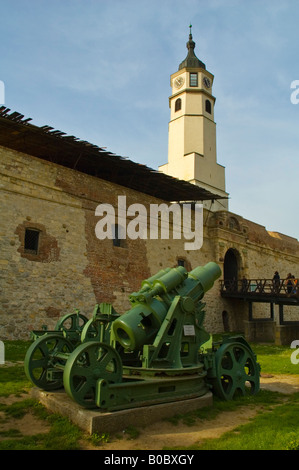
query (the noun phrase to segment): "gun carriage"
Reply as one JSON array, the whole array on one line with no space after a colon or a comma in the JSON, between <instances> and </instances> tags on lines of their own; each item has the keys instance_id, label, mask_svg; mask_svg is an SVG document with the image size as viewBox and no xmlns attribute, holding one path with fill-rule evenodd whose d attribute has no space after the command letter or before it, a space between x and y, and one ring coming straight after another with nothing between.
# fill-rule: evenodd
<instances>
[{"instance_id":1,"label":"gun carriage","mask_svg":"<svg viewBox=\"0 0 299 470\"><path fill-rule=\"evenodd\" d=\"M220 276L221 270L216 263L211 262L206 265L197 267L188 273L184 267L168 268L142 282L140 290L130 295L131 308L123 314L118 314L111 304L102 303L95 306L92 316L89 320L78 311L61 318L53 331L33 331L34 340L28 350L25 359L26 376L39 388L50 391L64 387L67 394L76 402L86 408L98 408L111 411L202 396L210 390L222 399L231 400L237 394L258 393L260 367L250 346L242 336L224 338L217 344L203 326L205 315L203 296Z\"/></svg>"}]
</instances>

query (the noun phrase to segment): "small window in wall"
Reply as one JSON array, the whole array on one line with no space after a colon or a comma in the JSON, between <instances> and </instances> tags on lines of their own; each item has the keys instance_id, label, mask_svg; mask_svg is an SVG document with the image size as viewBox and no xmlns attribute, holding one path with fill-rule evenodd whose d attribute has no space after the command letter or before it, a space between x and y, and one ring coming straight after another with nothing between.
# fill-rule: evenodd
<instances>
[{"instance_id":1,"label":"small window in wall","mask_svg":"<svg viewBox=\"0 0 299 470\"><path fill-rule=\"evenodd\" d=\"M183 259L178 259L178 266L182 266L185 267L185 260Z\"/></svg>"},{"instance_id":2,"label":"small window in wall","mask_svg":"<svg viewBox=\"0 0 299 470\"><path fill-rule=\"evenodd\" d=\"M181 98L178 98L175 102L175 112L179 111L180 109L181 111L182 103Z\"/></svg>"},{"instance_id":3,"label":"small window in wall","mask_svg":"<svg viewBox=\"0 0 299 470\"><path fill-rule=\"evenodd\" d=\"M196 73L190 73L190 87L197 87L198 85L198 74Z\"/></svg>"},{"instance_id":4,"label":"small window in wall","mask_svg":"<svg viewBox=\"0 0 299 470\"><path fill-rule=\"evenodd\" d=\"M26 228L25 230L24 251L28 253L35 254L39 253L38 252L39 242L39 238L40 232L37 230Z\"/></svg>"},{"instance_id":5,"label":"small window in wall","mask_svg":"<svg viewBox=\"0 0 299 470\"><path fill-rule=\"evenodd\" d=\"M206 100L205 103L205 107L206 113L207 111L210 115L211 113L211 102L208 100Z\"/></svg>"},{"instance_id":6,"label":"small window in wall","mask_svg":"<svg viewBox=\"0 0 299 470\"><path fill-rule=\"evenodd\" d=\"M118 247L124 247L124 237L120 235L123 233L123 227L117 224L115 224L112 228L114 231L113 242L113 246Z\"/></svg>"}]
</instances>

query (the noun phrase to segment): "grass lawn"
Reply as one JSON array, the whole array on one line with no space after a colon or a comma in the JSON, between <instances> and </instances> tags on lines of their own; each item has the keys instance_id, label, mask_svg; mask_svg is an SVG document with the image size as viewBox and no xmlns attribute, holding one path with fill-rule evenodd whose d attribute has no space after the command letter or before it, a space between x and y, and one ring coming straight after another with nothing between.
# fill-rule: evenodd
<instances>
[{"instance_id":1,"label":"grass lawn","mask_svg":"<svg viewBox=\"0 0 299 470\"><path fill-rule=\"evenodd\" d=\"M298 420L299 412L299 393L295 393L285 402L279 405L270 398L272 405L268 405L267 409L265 409L247 424L237 427L232 431L223 434L220 438L208 440L201 445L197 446L197 449L204 450L299 450L299 424ZM277 400L279 403L279 396Z\"/></svg>"},{"instance_id":2,"label":"grass lawn","mask_svg":"<svg viewBox=\"0 0 299 470\"><path fill-rule=\"evenodd\" d=\"M291 374L299 375L299 364L293 364L291 361L291 356L294 350L287 346L281 346L265 344L251 344L252 347L256 355L261 366L261 373L284 374Z\"/></svg>"},{"instance_id":3,"label":"grass lawn","mask_svg":"<svg viewBox=\"0 0 299 470\"><path fill-rule=\"evenodd\" d=\"M232 450L236 449L265 450L299 450L299 392L291 395L283 395L279 393L262 390L255 396L244 397L232 402L225 402L215 399L213 407L198 410L183 416L176 416L171 420L177 428L180 422L193 426L201 420L211 420L224 411L236 411L239 407L258 408L258 414L244 425L240 426L216 439L206 439L191 447L180 447L180 450ZM13 364L9 367L0 365L0 423L10 419L20 419L29 412L45 422L48 431L31 436L24 436L15 427L0 432L0 450L10 449L14 450L29 449L64 450L81 449L84 440L96 445L109 441L109 434L101 436L96 435L89 437L72 424L65 418L55 414L49 414L44 407L26 395L31 386L25 375L22 362L30 342L8 341L5 344L5 360ZM291 364L291 355L293 350L286 346L277 346L269 344L251 344L261 366L261 372L268 374L299 374L299 365ZM12 395L19 397L9 405L4 398Z\"/></svg>"}]
</instances>

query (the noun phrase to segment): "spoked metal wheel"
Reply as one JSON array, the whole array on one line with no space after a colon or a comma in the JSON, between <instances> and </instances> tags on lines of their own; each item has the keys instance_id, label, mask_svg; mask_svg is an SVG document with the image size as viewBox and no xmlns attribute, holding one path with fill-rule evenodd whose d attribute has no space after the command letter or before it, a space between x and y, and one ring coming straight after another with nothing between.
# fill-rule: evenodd
<instances>
[{"instance_id":1,"label":"spoked metal wheel","mask_svg":"<svg viewBox=\"0 0 299 470\"><path fill-rule=\"evenodd\" d=\"M106 343L90 341L92 342L84 343L77 347L70 356L65 366L63 377L64 388L70 397L82 406L86 408L92 408L96 407L96 388L98 379L104 379L109 383L114 383L121 382L122 376L122 362L119 355L115 349Z\"/></svg>"},{"instance_id":2,"label":"spoked metal wheel","mask_svg":"<svg viewBox=\"0 0 299 470\"><path fill-rule=\"evenodd\" d=\"M213 381L213 391L220 399L231 400L239 396L243 396L257 393L259 389L260 379L260 367L253 352L249 346L240 342L223 343L217 351L215 357L216 373L216 377Z\"/></svg>"},{"instance_id":3,"label":"spoked metal wheel","mask_svg":"<svg viewBox=\"0 0 299 470\"><path fill-rule=\"evenodd\" d=\"M81 334L88 320L86 316L82 314L78 311L74 313L67 314L58 320L55 327L55 331L63 331L65 337L67 337L75 346L80 342Z\"/></svg>"},{"instance_id":4,"label":"spoked metal wheel","mask_svg":"<svg viewBox=\"0 0 299 470\"><path fill-rule=\"evenodd\" d=\"M57 321L55 328L56 331L62 330L69 331L79 331L81 332L84 326L87 322L88 320L86 316L82 314L78 311L73 312L75 313L70 313L65 315Z\"/></svg>"},{"instance_id":5,"label":"spoked metal wheel","mask_svg":"<svg viewBox=\"0 0 299 470\"><path fill-rule=\"evenodd\" d=\"M25 373L28 379L36 386L47 391L54 390L62 387L63 383L62 374L55 379L49 378L48 371L57 368L59 372L64 365L68 356L73 350L73 345L65 338L61 335L55 334L46 334L39 338L31 345L27 351L24 362Z\"/></svg>"}]
</instances>

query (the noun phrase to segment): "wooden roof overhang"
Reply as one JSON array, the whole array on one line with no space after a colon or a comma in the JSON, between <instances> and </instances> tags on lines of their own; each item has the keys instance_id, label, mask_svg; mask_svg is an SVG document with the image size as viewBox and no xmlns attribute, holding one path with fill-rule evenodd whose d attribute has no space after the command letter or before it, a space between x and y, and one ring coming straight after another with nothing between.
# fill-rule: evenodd
<instances>
[{"instance_id":1,"label":"wooden roof overhang","mask_svg":"<svg viewBox=\"0 0 299 470\"><path fill-rule=\"evenodd\" d=\"M30 124L31 118L25 119L23 115L17 112L12 112L3 105L0 109L0 145L87 174L91 175L166 201L181 202L189 202L224 199L222 196L210 192L203 188L167 175L141 164L136 163L127 158L116 155L102 148L83 140L55 129L47 125L40 127Z\"/></svg>"}]
</instances>

